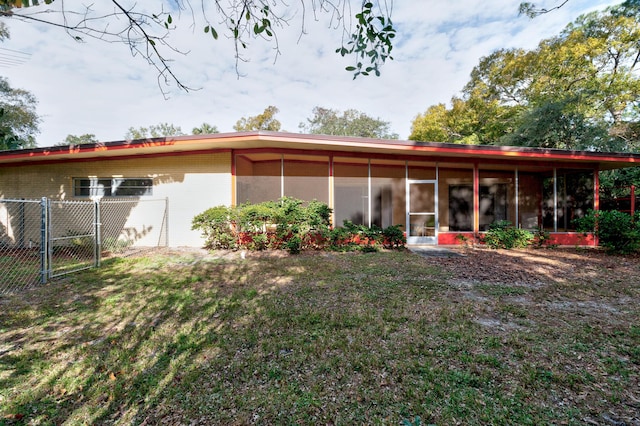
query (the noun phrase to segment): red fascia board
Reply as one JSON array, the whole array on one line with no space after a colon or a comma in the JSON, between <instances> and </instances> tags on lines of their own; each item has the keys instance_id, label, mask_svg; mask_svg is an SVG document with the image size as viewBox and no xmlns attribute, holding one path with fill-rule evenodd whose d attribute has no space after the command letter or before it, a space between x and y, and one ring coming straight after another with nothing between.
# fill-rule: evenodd
<instances>
[{"instance_id":1,"label":"red fascia board","mask_svg":"<svg viewBox=\"0 0 640 426\"><path fill-rule=\"evenodd\" d=\"M48 159L35 162L13 162L4 164L7 167L17 167L54 164L67 163L76 163L102 161L111 161L136 159L185 156L203 154L211 154L232 152L232 149L203 149L205 150L191 151L182 151L162 153L138 154L123 155L108 157L100 157L64 158Z\"/></svg>"},{"instance_id":2,"label":"red fascia board","mask_svg":"<svg viewBox=\"0 0 640 426\"><path fill-rule=\"evenodd\" d=\"M316 153L331 151L337 155L341 153L377 151L369 154L388 155L395 153L418 153L421 160L425 160L425 154L432 154L432 161L437 161L443 157L465 159L473 158L477 161L495 160L502 159L512 163L514 159L523 160L532 160L537 163L542 160L553 161L604 163L614 163L616 167L640 165L640 155L626 154L596 153L581 151L565 151L549 149L448 144L425 142L386 140L265 132L245 132L210 135L206 137L196 136L189 136L103 143L70 147L53 147L11 151L4 154L0 152L0 163L4 160L35 160L54 157L58 157L62 161L69 161L71 156L81 154L102 154L101 159L108 159L108 153L115 153L123 150L151 148L165 148L171 151L166 154L171 156L180 150L196 153L200 151L195 145L214 141L223 146L219 148L243 149L237 145L240 141L253 142L260 141L268 143L302 144L307 145L310 149L298 147L301 152ZM392 151L384 154L379 150ZM113 156L124 158L124 154ZM136 155L145 156L144 152ZM11 161L5 164L18 163Z\"/></svg>"}]
</instances>

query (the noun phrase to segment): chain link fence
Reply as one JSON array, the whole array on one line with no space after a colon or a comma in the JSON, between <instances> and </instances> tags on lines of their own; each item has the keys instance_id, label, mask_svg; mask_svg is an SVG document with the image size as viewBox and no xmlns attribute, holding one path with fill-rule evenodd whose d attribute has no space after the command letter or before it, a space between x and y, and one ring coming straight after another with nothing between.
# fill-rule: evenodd
<instances>
[{"instance_id":1,"label":"chain link fence","mask_svg":"<svg viewBox=\"0 0 640 426\"><path fill-rule=\"evenodd\" d=\"M6 293L26 288L41 282L43 272L42 265L45 261L46 254L41 243L44 237L41 231L43 223L42 214L46 206L40 200L0 200L0 293Z\"/></svg>"},{"instance_id":2,"label":"chain link fence","mask_svg":"<svg viewBox=\"0 0 640 426\"><path fill-rule=\"evenodd\" d=\"M90 268L96 265L97 253L96 248L96 224L100 222L96 218L96 212L101 203L81 201L64 201L48 200L48 207L48 261L48 278L54 278L74 272Z\"/></svg>"},{"instance_id":3,"label":"chain link fence","mask_svg":"<svg viewBox=\"0 0 640 426\"><path fill-rule=\"evenodd\" d=\"M18 200L0 199L0 295L29 288L53 278L90 268L99 266L102 259L115 256L128 256L168 245L168 200L127 200L69 201L51 200L44 198L40 200Z\"/></svg>"}]
</instances>

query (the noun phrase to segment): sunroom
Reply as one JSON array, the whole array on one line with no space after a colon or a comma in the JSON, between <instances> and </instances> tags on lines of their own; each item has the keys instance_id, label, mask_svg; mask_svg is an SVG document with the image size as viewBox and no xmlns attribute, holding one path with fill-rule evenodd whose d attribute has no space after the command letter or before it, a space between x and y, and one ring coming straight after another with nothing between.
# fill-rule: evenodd
<instances>
[{"instance_id":1,"label":"sunroom","mask_svg":"<svg viewBox=\"0 0 640 426\"><path fill-rule=\"evenodd\" d=\"M584 216L588 210L598 208L598 174L601 164L596 161L576 161L577 153L544 150L490 149L493 157L474 155L474 149L448 146L455 151L467 151L466 158L448 155L437 156L397 155L356 152L310 153L292 150L234 150L235 204L261 202L286 197L326 202L333 210L333 224L338 227L348 220L356 224L385 228L392 225L400 225L405 232L408 244L456 244L461 237L472 238L481 234L494 222L507 221L517 227L529 230L549 232L554 243L565 245L594 245L593 239L575 231L574 219ZM533 155L534 159L517 158L516 153ZM437 144L417 144L437 150ZM559 158L543 159L554 155Z\"/></svg>"}]
</instances>

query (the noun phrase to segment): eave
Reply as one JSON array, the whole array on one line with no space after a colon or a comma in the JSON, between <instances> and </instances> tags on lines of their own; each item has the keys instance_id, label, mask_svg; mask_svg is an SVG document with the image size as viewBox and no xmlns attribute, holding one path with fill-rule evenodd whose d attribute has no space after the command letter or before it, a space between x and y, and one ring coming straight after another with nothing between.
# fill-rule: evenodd
<instances>
[{"instance_id":1,"label":"eave","mask_svg":"<svg viewBox=\"0 0 640 426\"><path fill-rule=\"evenodd\" d=\"M0 166L36 164L51 162L82 161L163 155L182 155L192 153L252 149L267 149L325 152L334 154L345 153L367 153L386 156L409 156L418 158L443 159L452 160L459 159L468 162L488 162L515 163L524 162L549 166L555 163L567 163L598 166L601 170L640 166L640 154L618 153L606 153L535 148L448 144L441 143L389 140L259 131L255 132L227 133L120 141L74 146L63 146L7 151L0 151Z\"/></svg>"}]
</instances>

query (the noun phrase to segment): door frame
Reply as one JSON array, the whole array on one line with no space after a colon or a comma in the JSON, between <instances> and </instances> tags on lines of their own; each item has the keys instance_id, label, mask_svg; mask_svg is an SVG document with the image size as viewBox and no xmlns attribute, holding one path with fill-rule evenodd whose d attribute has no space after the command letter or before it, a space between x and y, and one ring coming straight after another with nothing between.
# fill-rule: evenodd
<instances>
[{"instance_id":1,"label":"door frame","mask_svg":"<svg viewBox=\"0 0 640 426\"><path fill-rule=\"evenodd\" d=\"M414 245L427 244L436 245L438 241L439 218L438 217L438 180L436 179L423 180L413 179L407 179L406 184L406 205L405 209L406 215L406 234L407 244ZM433 184L434 192L434 212L412 212L410 207L411 201L411 197L410 188L412 184ZM410 235L411 229L410 223L412 214L426 215L434 217L435 229L434 236L414 236Z\"/></svg>"}]
</instances>

